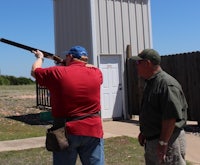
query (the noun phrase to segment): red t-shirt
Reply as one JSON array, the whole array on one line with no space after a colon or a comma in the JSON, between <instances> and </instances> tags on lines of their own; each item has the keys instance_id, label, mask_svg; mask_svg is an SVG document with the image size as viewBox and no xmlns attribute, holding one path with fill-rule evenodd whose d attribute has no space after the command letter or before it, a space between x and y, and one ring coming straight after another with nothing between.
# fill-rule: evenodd
<instances>
[{"instance_id":1,"label":"red t-shirt","mask_svg":"<svg viewBox=\"0 0 200 165\"><path fill-rule=\"evenodd\" d=\"M100 87L103 81L102 73L98 68L92 67L86 67L85 63L78 61L74 61L68 66L55 66L47 68L38 68L35 70L36 80L40 85L48 88L50 92L50 98L52 110L52 114L54 118L76 117L94 113L99 112L101 108L100 101ZM81 120L66 122L68 134L96 137L101 138L103 137L102 121L100 117L96 116L92 116Z\"/></svg>"}]
</instances>

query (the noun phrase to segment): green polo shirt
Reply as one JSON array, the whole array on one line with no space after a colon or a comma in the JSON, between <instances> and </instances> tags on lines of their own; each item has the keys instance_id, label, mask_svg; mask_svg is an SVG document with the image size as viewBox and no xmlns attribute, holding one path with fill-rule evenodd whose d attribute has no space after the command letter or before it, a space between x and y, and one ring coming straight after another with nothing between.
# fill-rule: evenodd
<instances>
[{"instance_id":1,"label":"green polo shirt","mask_svg":"<svg viewBox=\"0 0 200 165\"><path fill-rule=\"evenodd\" d=\"M146 83L144 89L141 107L140 114L140 130L144 135L148 137L158 135L160 135L161 131L161 124L162 120L175 118L176 120L176 127L181 128L183 128L186 123L187 119L187 110L188 106L181 86L176 79L171 76L165 72L161 70L161 71L154 75L150 80L146 80Z\"/></svg>"}]
</instances>

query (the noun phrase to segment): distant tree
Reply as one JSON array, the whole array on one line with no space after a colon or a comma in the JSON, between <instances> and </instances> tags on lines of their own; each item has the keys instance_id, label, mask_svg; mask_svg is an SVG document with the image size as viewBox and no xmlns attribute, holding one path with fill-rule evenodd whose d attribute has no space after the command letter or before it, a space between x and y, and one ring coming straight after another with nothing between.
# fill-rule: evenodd
<instances>
[{"instance_id":1,"label":"distant tree","mask_svg":"<svg viewBox=\"0 0 200 165\"><path fill-rule=\"evenodd\" d=\"M10 81L6 78L4 76L0 76L0 85L10 85Z\"/></svg>"},{"instance_id":2,"label":"distant tree","mask_svg":"<svg viewBox=\"0 0 200 165\"><path fill-rule=\"evenodd\" d=\"M13 76L1 75L0 78L0 85L22 85L35 84L35 80L34 82L32 79L24 77L17 77Z\"/></svg>"},{"instance_id":3,"label":"distant tree","mask_svg":"<svg viewBox=\"0 0 200 165\"><path fill-rule=\"evenodd\" d=\"M20 77L18 78L17 79L17 85L24 85L36 83L32 80L24 77Z\"/></svg>"},{"instance_id":4,"label":"distant tree","mask_svg":"<svg viewBox=\"0 0 200 165\"><path fill-rule=\"evenodd\" d=\"M18 81L16 77L12 76L7 76L7 78L10 82L10 85L18 85L17 81Z\"/></svg>"}]
</instances>

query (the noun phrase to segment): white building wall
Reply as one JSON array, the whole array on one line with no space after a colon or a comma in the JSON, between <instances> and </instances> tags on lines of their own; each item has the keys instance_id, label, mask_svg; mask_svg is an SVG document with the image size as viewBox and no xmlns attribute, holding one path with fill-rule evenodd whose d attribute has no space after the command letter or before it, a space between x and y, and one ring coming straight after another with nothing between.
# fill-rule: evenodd
<instances>
[{"instance_id":1,"label":"white building wall","mask_svg":"<svg viewBox=\"0 0 200 165\"><path fill-rule=\"evenodd\" d=\"M89 0L54 0L54 16L55 42L56 54L61 54L64 50L68 50L70 48L75 45L81 45L85 47L88 51L90 55L90 62L94 61L93 60L93 56L91 56L92 52L92 34L91 9L90 5L91 5Z\"/></svg>"},{"instance_id":2,"label":"white building wall","mask_svg":"<svg viewBox=\"0 0 200 165\"><path fill-rule=\"evenodd\" d=\"M132 45L132 54L136 55L145 48L151 48L152 44L150 10L150 0L54 0L55 40L56 54L60 54L63 51L75 45L81 45L85 47L88 51L90 55L90 62L96 64L97 64L97 55L102 54L123 54L125 58L125 53L127 45Z\"/></svg>"},{"instance_id":3,"label":"white building wall","mask_svg":"<svg viewBox=\"0 0 200 165\"><path fill-rule=\"evenodd\" d=\"M151 33L150 8L150 4L148 0L97 0L96 7L96 22L99 32L97 36L98 49L98 53L103 54L124 54L126 49L127 45L132 45L132 51L133 55L137 55L142 49L152 47L151 43Z\"/></svg>"}]
</instances>

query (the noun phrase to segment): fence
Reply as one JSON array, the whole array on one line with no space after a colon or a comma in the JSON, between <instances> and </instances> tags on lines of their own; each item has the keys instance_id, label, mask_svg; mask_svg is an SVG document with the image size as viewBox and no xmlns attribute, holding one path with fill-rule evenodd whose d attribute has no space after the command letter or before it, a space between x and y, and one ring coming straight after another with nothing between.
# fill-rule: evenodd
<instances>
[{"instance_id":1,"label":"fence","mask_svg":"<svg viewBox=\"0 0 200 165\"><path fill-rule=\"evenodd\" d=\"M197 52L193 52L189 53L179 54L168 56L163 56L162 59L162 68L167 72L173 76L179 81L182 86L184 92L189 106L189 111L188 115L190 120L199 121L200 123L200 103L199 105L200 99L200 72L200 53L199 51Z\"/></svg>"},{"instance_id":2,"label":"fence","mask_svg":"<svg viewBox=\"0 0 200 165\"><path fill-rule=\"evenodd\" d=\"M37 103L36 103L38 108L43 109L51 109L50 100L50 95L49 90L44 87L43 87L38 84L36 84L36 95L37 95L36 99Z\"/></svg>"}]
</instances>

